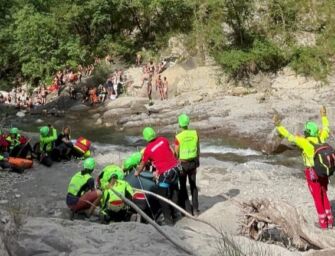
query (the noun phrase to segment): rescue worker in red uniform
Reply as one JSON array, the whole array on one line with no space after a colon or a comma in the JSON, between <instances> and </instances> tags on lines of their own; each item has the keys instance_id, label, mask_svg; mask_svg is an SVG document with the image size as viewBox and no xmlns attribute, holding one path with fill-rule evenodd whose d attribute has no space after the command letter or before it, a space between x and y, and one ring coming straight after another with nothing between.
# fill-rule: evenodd
<instances>
[{"instance_id":1,"label":"rescue worker in red uniform","mask_svg":"<svg viewBox=\"0 0 335 256\"><path fill-rule=\"evenodd\" d=\"M332 214L331 207L327 194L329 179L328 177L319 177L316 172L314 166L314 160L315 150L314 145L318 144L325 143L329 136L329 122L326 113L326 108L322 106L321 111L322 129L320 132L316 123L310 121L305 124L304 131L304 136L294 135L288 132L281 124L280 118L276 114L273 118L274 123L279 134L288 139L288 141L297 145L301 149L305 167L305 175L309 189L313 197L319 220L319 225L321 229L333 228L334 219Z\"/></svg>"},{"instance_id":2,"label":"rescue worker in red uniform","mask_svg":"<svg viewBox=\"0 0 335 256\"><path fill-rule=\"evenodd\" d=\"M157 137L157 136L153 128L147 126L143 131L143 137L148 143L144 151L143 155L142 160L137 170L134 175L137 176L143 171L146 164L150 161L152 165L156 168L154 175L157 181L158 190L158 194L166 198L171 200L175 203L178 203L178 180L180 169L179 162L175 156L171 148L168 140L164 137ZM164 217L165 224L170 225L174 223L173 218L174 210L166 203L161 201L160 203Z\"/></svg>"}]
</instances>

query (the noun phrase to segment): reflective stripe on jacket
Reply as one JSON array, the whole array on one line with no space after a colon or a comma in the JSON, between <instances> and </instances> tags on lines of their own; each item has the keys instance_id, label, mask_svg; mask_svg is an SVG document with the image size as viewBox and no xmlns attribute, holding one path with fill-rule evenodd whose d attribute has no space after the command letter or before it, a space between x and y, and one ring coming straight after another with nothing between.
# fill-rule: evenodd
<instances>
[{"instance_id":1,"label":"reflective stripe on jacket","mask_svg":"<svg viewBox=\"0 0 335 256\"><path fill-rule=\"evenodd\" d=\"M124 203L121 198L114 193L111 189L106 189L103 194L101 201L102 209L105 210L119 211L125 207ZM127 181L121 180L117 180L113 187L113 189L121 194L126 197L127 193L128 194L132 197L134 194L133 188L131 186Z\"/></svg>"}]
</instances>

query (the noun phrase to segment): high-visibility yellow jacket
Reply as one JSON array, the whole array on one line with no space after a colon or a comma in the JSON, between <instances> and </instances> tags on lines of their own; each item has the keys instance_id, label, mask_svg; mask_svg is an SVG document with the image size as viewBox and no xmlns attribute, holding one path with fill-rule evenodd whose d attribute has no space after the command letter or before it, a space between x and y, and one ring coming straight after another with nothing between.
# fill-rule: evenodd
<instances>
[{"instance_id":1,"label":"high-visibility yellow jacket","mask_svg":"<svg viewBox=\"0 0 335 256\"><path fill-rule=\"evenodd\" d=\"M329 122L327 117L323 115L322 120L322 129L319 133L318 137L306 137L298 135L294 135L289 132L286 128L281 125L280 125L276 127L279 134L288 139L288 141L297 145L302 151L302 155L305 167L314 167L314 146L312 143L316 144L325 143L329 136Z\"/></svg>"}]
</instances>

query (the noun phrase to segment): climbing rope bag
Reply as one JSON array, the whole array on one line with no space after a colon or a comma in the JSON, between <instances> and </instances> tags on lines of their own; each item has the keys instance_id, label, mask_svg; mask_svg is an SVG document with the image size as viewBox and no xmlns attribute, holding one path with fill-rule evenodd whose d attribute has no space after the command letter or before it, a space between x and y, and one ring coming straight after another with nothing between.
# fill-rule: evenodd
<instances>
[{"instance_id":1,"label":"climbing rope bag","mask_svg":"<svg viewBox=\"0 0 335 256\"><path fill-rule=\"evenodd\" d=\"M319 177L329 177L334 174L335 168L335 152L334 148L330 145L326 143L321 143L319 139L320 144L316 144L312 143L313 144L315 153L314 154L314 168L316 172Z\"/></svg>"}]
</instances>

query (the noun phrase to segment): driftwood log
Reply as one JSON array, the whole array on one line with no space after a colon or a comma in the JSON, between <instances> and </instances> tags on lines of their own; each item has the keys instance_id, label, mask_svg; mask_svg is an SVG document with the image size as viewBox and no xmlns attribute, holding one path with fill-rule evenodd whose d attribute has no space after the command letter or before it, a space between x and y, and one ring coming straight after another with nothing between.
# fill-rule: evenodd
<instances>
[{"instance_id":1,"label":"driftwood log","mask_svg":"<svg viewBox=\"0 0 335 256\"><path fill-rule=\"evenodd\" d=\"M266 199L259 199L239 204L243 211L243 219L241 225L241 234L256 240L265 240L269 238L269 234L277 233L285 240L288 242L287 246L293 246L300 250L306 250L311 248L316 249L327 249L331 248L335 250L335 236L329 232L324 232L321 230L311 228L307 223L303 216L300 215L295 207L283 201L274 201Z\"/></svg>"}]
</instances>

